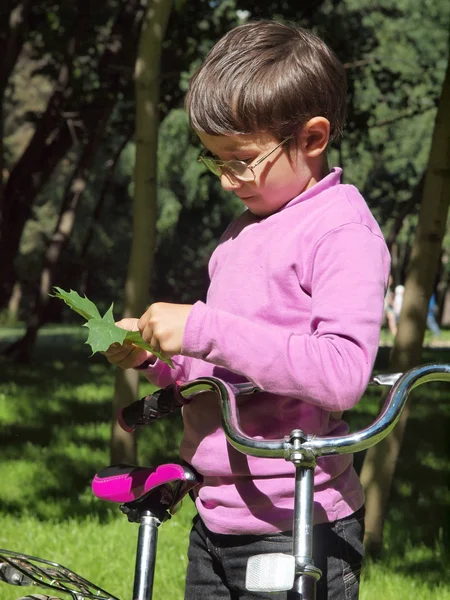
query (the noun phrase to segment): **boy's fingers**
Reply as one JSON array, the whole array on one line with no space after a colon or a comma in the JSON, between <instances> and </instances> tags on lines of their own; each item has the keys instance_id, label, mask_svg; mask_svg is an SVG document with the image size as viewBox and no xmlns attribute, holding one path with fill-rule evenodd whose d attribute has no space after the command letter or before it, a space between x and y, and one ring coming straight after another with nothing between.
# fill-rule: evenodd
<instances>
[{"instance_id":1,"label":"boy's fingers","mask_svg":"<svg viewBox=\"0 0 450 600\"><path fill-rule=\"evenodd\" d=\"M131 347L125 354L124 356L121 356L120 360L118 360L116 364L120 366L120 364L127 360L129 358L130 358L134 351L133 347L132 349Z\"/></svg>"},{"instance_id":2,"label":"boy's fingers","mask_svg":"<svg viewBox=\"0 0 450 600\"><path fill-rule=\"evenodd\" d=\"M112 357L116 355L121 352L122 348L120 345L116 346L113 344L105 351L102 353L109 357Z\"/></svg>"},{"instance_id":3,"label":"boy's fingers","mask_svg":"<svg viewBox=\"0 0 450 600\"><path fill-rule=\"evenodd\" d=\"M129 331L137 331L138 329L137 325L138 319L132 318L125 318L120 320L115 323L116 326Z\"/></svg>"},{"instance_id":4,"label":"boy's fingers","mask_svg":"<svg viewBox=\"0 0 450 600\"><path fill-rule=\"evenodd\" d=\"M129 347L133 349L137 347L132 342L125 340L123 344L117 343L115 343L111 344L109 348L104 353L112 356L117 354L125 350L129 350Z\"/></svg>"},{"instance_id":5,"label":"boy's fingers","mask_svg":"<svg viewBox=\"0 0 450 600\"><path fill-rule=\"evenodd\" d=\"M112 360L116 363L121 361L132 353L135 347L125 346L119 344L119 345L115 346L113 345L106 351L104 353L108 360Z\"/></svg>"},{"instance_id":6,"label":"boy's fingers","mask_svg":"<svg viewBox=\"0 0 450 600\"><path fill-rule=\"evenodd\" d=\"M159 341L153 336L150 341L149 344L151 348L157 352L161 352L161 349Z\"/></svg>"},{"instance_id":7,"label":"boy's fingers","mask_svg":"<svg viewBox=\"0 0 450 600\"><path fill-rule=\"evenodd\" d=\"M115 366L117 366L122 369L133 368L138 365L141 364L147 355L146 351L140 348L133 343L125 340L123 344L115 342L105 351L103 353L109 362Z\"/></svg>"}]
</instances>

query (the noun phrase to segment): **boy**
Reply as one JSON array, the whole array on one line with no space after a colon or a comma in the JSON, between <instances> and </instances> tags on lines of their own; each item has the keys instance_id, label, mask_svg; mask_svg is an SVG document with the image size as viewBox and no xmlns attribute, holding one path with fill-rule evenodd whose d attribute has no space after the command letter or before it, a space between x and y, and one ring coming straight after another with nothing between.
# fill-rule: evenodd
<instances>
[{"instance_id":1,"label":"boy","mask_svg":"<svg viewBox=\"0 0 450 600\"><path fill-rule=\"evenodd\" d=\"M206 301L190 305L155 303L138 319L125 319L118 324L126 329L138 329L151 346L174 358L174 371L143 350L132 346L110 348L106 358L122 368L141 368L148 379L160 386L210 375L232 383L249 379L265 392L239 399L241 425L249 435L280 439L295 427L321 436L344 434L348 429L339 416L358 402L369 380L377 350L390 262L384 239L360 193L352 186L340 184L341 169L329 169L326 154L328 143L342 133L345 117L346 89L344 68L320 39L300 28L269 21L250 23L233 29L216 44L190 82L186 103L191 123L205 148L198 159L221 180L222 187L237 194L248 209L228 227L209 264L210 284ZM229 446L221 429L218 405L214 398L200 396L182 409L185 429L180 455L204 476L196 501L199 514L191 531L185 600L213 598L249 600L255 598L286 599L286 593L256 596L245 590L245 563L250 554L291 551L294 467L283 460L245 457ZM314 561L323 573L318 586L318 599L357 599L363 547L363 491L348 455L320 460L315 473L314 515Z\"/></svg>"}]
</instances>

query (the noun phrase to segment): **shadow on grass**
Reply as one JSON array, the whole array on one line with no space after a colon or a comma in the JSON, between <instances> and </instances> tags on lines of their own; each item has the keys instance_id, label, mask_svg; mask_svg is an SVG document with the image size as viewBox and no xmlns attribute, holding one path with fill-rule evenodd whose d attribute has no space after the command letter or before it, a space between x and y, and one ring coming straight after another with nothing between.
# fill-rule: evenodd
<instances>
[{"instance_id":1,"label":"shadow on grass","mask_svg":"<svg viewBox=\"0 0 450 600\"><path fill-rule=\"evenodd\" d=\"M96 472L109 464L111 401L114 390L114 370L102 356L90 356L79 335L64 333L60 335L47 335L39 338L32 365L16 365L4 357L0 357L0 476L3 481L0 492L0 511L17 516L30 513L42 519L80 518L95 514L101 521L110 518L111 510L120 512L115 505L95 499L90 490L91 481ZM171 418L155 424L140 435L141 464L156 464L177 460L181 428L181 418ZM145 380L141 391L145 394Z\"/></svg>"}]
</instances>

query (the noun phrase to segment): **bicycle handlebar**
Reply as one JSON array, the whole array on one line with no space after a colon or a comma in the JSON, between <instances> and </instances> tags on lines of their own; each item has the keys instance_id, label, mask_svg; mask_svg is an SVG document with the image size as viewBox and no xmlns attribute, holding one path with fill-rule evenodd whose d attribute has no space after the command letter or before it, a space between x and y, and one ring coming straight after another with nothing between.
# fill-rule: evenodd
<instances>
[{"instance_id":1,"label":"bicycle handlebar","mask_svg":"<svg viewBox=\"0 0 450 600\"><path fill-rule=\"evenodd\" d=\"M427 382L440 381L450 382L450 364L428 364L413 368L404 374L397 375L397 380L393 385L385 401L382 411L376 420L368 428L343 436L334 438L330 437L318 438L310 436L305 446L314 451L317 456L321 456L350 453L362 451L376 444L389 434L398 422L409 395L412 390ZM381 383L376 377L374 381L380 385L387 385L388 379Z\"/></svg>"},{"instance_id":2,"label":"bicycle handlebar","mask_svg":"<svg viewBox=\"0 0 450 600\"><path fill-rule=\"evenodd\" d=\"M300 430L295 430L283 439L271 440L258 440L248 436L241 430L235 395L253 393L261 390L251 384L241 384L229 386L219 379L207 377L198 379L180 385L179 392L188 401L195 394L210 391L215 392L221 401L222 425L229 442L240 452L253 456L279 458L288 458L293 450L317 457L358 452L366 449L382 440L397 424L410 392L417 387L427 382L438 381L450 382L450 364L425 364L402 374L375 376L371 383L378 385L387 385L392 386L380 415L371 425L363 430L338 437L321 437L305 434Z\"/></svg>"}]
</instances>

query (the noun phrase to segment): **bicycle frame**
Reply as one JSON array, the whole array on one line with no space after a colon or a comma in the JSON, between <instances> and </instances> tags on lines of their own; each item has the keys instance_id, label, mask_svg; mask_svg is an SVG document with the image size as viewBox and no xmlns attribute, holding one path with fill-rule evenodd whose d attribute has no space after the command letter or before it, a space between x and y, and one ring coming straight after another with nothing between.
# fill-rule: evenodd
<instances>
[{"instance_id":1,"label":"bicycle frame","mask_svg":"<svg viewBox=\"0 0 450 600\"><path fill-rule=\"evenodd\" d=\"M394 428L399 419L410 392L421 384L434 381L450 382L450 364L429 364L415 368L403 375L399 374L375 377L371 383L391 387L381 413L374 423L364 430L339 437L316 437L296 429L283 439L273 440L256 440L246 435L241 429L235 396L261 391L250 383L230 386L218 379L206 377L179 385L179 391L186 400L199 393L212 391L217 394L221 404L222 424L228 440L239 451L252 456L283 458L293 463L295 470L293 535L293 586L286 588L288 600L316 600L316 584L321 574L313 563L312 549L314 470L317 460L322 457L362 451L379 442ZM96 586L68 569L56 563L6 550L0 550L0 579L14 585L29 585L33 583L63 594L74 600L118 600L118 598ZM153 509L144 502L123 505L130 521L140 523L139 527L133 595L133 600L152 600L152 595L158 528L165 518L166 507ZM257 561L252 563L252 557L247 568L258 569Z\"/></svg>"}]
</instances>

